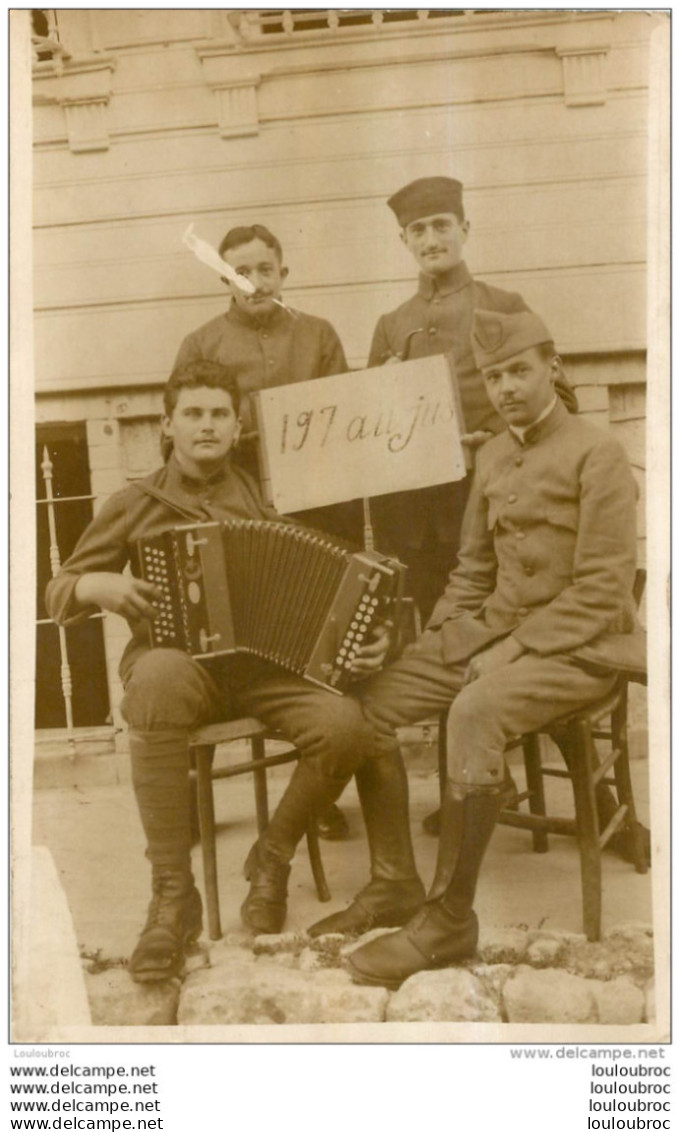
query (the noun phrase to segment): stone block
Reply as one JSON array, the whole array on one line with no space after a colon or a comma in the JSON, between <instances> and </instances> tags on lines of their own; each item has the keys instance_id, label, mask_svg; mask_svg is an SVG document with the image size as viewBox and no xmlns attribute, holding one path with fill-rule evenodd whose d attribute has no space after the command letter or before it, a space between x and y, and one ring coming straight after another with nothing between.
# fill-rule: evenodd
<instances>
[{"instance_id":1,"label":"stone block","mask_svg":"<svg viewBox=\"0 0 680 1132\"><path fill-rule=\"evenodd\" d=\"M267 966L271 968L280 968L297 969L299 966L299 960L296 953L283 951L272 954L262 954L255 956L256 963L261 966Z\"/></svg>"},{"instance_id":2,"label":"stone block","mask_svg":"<svg viewBox=\"0 0 680 1132\"><path fill-rule=\"evenodd\" d=\"M207 946L199 944L189 949L185 954L185 976L194 971L210 967L210 956Z\"/></svg>"},{"instance_id":3,"label":"stone block","mask_svg":"<svg viewBox=\"0 0 680 1132\"><path fill-rule=\"evenodd\" d=\"M616 974L617 970L615 961L611 951L603 943L579 943L569 947L563 959L563 965L570 973L593 979L608 980Z\"/></svg>"},{"instance_id":4,"label":"stone block","mask_svg":"<svg viewBox=\"0 0 680 1132\"><path fill-rule=\"evenodd\" d=\"M220 941L210 944L209 952L210 966L214 968L237 965L255 964L255 956L251 949L240 942L234 942L231 938L226 937Z\"/></svg>"},{"instance_id":5,"label":"stone block","mask_svg":"<svg viewBox=\"0 0 680 1132\"><path fill-rule=\"evenodd\" d=\"M588 1023L597 1021L597 1007L590 983L584 979L560 970L537 970L522 965L505 983L502 991L504 1011L510 1023Z\"/></svg>"},{"instance_id":6,"label":"stone block","mask_svg":"<svg viewBox=\"0 0 680 1132\"><path fill-rule=\"evenodd\" d=\"M500 1010L502 1005L502 990L505 982L516 969L515 965L510 963L477 964L471 968L472 973L480 980Z\"/></svg>"},{"instance_id":7,"label":"stone block","mask_svg":"<svg viewBox=\"0 0 680 1132\"><path fill-rule=\"evenodd\" d=\"M479 978L466 969L454 968L419 973L408 979L392 997L387 1008L386 1020L392 1022L422 1021L455 1022L501 1022L501 1016L497 1003Z\"/></svg>"},{"instance_id":8,"label":"stone block","mask_svg":"<svg viewBox=\"0 0 680 1132\"><path fill-rule=\"evenodd\" d=\"M382 988L360 987L353 984L346 973L338 970L316 972L312 978L308 972L278 968L267 968L262 964L225 967L217 971L201 971L188 978L182 988L178 1012L178 1024L185 1025L293 1024L379 1022L384 1020L389 993Z\"/></svg>"},{"instance_id":9,"label":"stone block","mask_svg":"<svg viewBox=\"0 0 680 1132\"><path fill-rule=\"evenodd\" d=\"M478 949L479 956L486 964L501 963L520 963L526 952L530 938L526 930L519 928L500 928L482 929Z\"/></svg>"},{"instance_id":10,"label":"stone block","mask_svg":"<svg viewBox=\"0 0 680 1132\"><path fill-rule=\"evenodd\" d=\"M85 980L93 1024L111 1026L166 1026L175 1024L180 990L179 980L166 980L155 983L135 983L124 968L112 968L97 974L85 974Z\"/></svg>"},{"instance_id":11,"label":"stone block","mask_svg":"<svg viewBox=\"0 0 680 1132\"><path fill-rule=\"evenodd\" d=\"M645 995L630 978L621 976L611 981L599 983L593 981L592 990L597 1006L600 1024L618 1025L636 1024L643 1021L645 1008Z\"/></svg>"},{"instance_id":12,"label":"stone block","mask_svg":"<svg viewBox=\"0 0 680 1132\"><path fill-rule=\"evenodd\" d=\"M263 935L256 936L252 942L253 952L257 955L273 955L286 952L295 954L299 954L308 943L306 933L294 932Z\"/></svg>"},{"instance_id":13,"label":"stone block","mask_svg":"<svg viewBox=\"0 0 680 1132\"><path fill-rule=\"evenodd\" d=\"M529 946L526 952L526 961L534 967L539 968L555 967L559 965L560 958L565 950L565 942L559 939L541 938L534 940Z\"/></svg>"},{"instance_id":14,"label":"stone block","mask_svg":"<svg viewBox=\"0 0 680 1132\"><path fill-rule=\"evenodd\" d=\"M309 972L309 973L330 968L337 966L337 959L327 956L322 952L307 948L301 954L297 960L297 966L300 971Z\"/></svg>"},{"instance_id":15,"label":"stone block","mask_svg":"<svg viewBox=\"0 0 680 1132\"><path fill-rule=\"evenodd\" d=\"M335 933L329 934L308 940L308 946L313 952L317 953L324 958L324 965L329 966L336 966L340 965L340 957L347 942L347 938L343 934Z\"/></svg>"},{"instance_id":16,"label":"stone block","mask_svg":"<svg viewBox=\"0 0 680 1132\"><path fill-rule=\"evenodd\" d=\"M614 926L604 932L604 939L607 941L617 941L621 940L629 942L637 946L643 945L643 947L650 945L653 938L653 928L648 923L634 922L625 922Z\"/></svg>"},{"instance_id":17,"label":"stone block","mask_svg":"<svg viewBox=\"0 0 680 1132\"><path fill-rule=\"evenodd\" d=\"M654 969L653 937L651 928L644 924L621 924L606 931L603 939L600 943L573 944L568 947L562 964L570 971L593 978L610 979L618 975L630 973L639 979L650 977Z\"/></svg>"},{"instance_id":18,"label":"stone block","mask_svg":"<svg viewBox=\"0 0 680 1132\"><path fill-rule=\"evenodd\" d=\"M605 932L604 937L604 942L611 950L620 972L635 971L640 974L644 973L651 977L654 966L654 948L653 931L650 925L642 923L622 923Z\"/></svg>"}]
</instances>

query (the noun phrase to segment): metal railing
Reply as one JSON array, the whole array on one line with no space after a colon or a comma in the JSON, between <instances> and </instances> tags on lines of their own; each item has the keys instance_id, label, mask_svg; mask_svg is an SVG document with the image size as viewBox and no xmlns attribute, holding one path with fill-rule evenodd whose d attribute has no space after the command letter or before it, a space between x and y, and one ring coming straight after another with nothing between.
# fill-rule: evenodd
<instances>
[{"instance_id":1,"label":"metal railing","mask_svg":"<svg viewBox=\"0 0 680 1132\"><path fill-rule=\"evenodd\" d=\"M61 562L57 532L57 505L96 499L94 495L90 494L74 496L55 497L53 488L54 466L46 444L43 449L40 467L45 488L45 499L37 499L38 506L46 506L49 537L49 557L51 576L55 577L60 570ZM74 724L73 703L73 683L71 667L69 659L67 635L64 626L57 626L59 646L61 690L64 704L66 724L66 738L70 756L76 756L76 729ZM38 618L36 625L54 624L50 618ZM90 615L90 619L103 619L104 613L98 612Z\"/></svg>"}]
</instances>

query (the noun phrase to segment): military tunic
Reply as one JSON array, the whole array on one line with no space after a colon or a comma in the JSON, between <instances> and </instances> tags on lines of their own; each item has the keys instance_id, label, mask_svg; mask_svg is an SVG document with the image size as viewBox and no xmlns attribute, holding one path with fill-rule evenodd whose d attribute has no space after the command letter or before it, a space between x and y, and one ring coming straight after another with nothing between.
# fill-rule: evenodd
<instances>
[{"instance_id":1,"label":"military tunic","mask_svg":"<svg viewBox=\"0 0 680 1132\"><path fill-rule=\"evenodd\" d=\"M277 306L265 319L250 318L233 301L227 312L211 320L187 336L182 342L175 361L174 370L197 360L213 361L223 365L237 382L244 400L242 414L244 431L249 432L255 427L248 399L249 394L258 390L346 372L348 367L342 346L335 330L326 320L298 311L290 312Z\"/></svg>"},{"instance_id":2,"label":"military tunic","mask_svg":"<svg viewBox=\"0 0 680 1132\"><path fill-rule=\"evenodd\" d=\"M239 446L234 452L234 461L259 481L259 465L255 438L252 434L256 426L249 395L259 390L347 372L348 367L343 348L335 330L326 320L302 312L285 310L277 306L264 318L251 318L233 302L227 312L211 320L187 336L181 344L174 366L175 370L194 361L205 360L221 363L237 382L243 398L240 413L243 423L243 433ZM307 526L318 528L356 544L362 541L362 515L359 503L329 505L296 513L294 517Z\"/></svg>"}]
</instances>

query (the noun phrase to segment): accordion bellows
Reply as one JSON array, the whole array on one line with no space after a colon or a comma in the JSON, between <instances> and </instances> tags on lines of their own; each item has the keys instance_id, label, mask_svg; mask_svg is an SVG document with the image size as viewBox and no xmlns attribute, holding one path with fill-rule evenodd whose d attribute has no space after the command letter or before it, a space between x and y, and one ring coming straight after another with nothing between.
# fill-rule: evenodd
<instances>
[{"instance_id":1,"label":"accordion bellows","mask_svg":"<svg viewBox=\"0 0 680 1132\"><path fill-rule=\"evenodd\" d=\"M401 564L374 552L352 552L328 536L298 526L253 520L184 525L138 542L137 568L142 578L153 583L161 594L151 631L153 647L177 647L200 660L244 651L267 660L341 694L349 685L352 660L378 619L398 619L405 569Z\"/></svg>"}]
</instances>

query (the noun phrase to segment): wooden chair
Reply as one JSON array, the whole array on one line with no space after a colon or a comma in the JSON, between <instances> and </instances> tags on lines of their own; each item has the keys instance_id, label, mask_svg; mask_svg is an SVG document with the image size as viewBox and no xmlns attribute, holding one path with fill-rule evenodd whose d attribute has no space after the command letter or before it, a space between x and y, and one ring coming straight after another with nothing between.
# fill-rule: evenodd
<instances>
[{"instance_id":1,"label":"wooden chair","mask_svg":"<svg viewBox=\"0 0 680 1132\"><path fill-rule=\"evenodd\" d=\"M556 719L540 731L518 737L507 745L506 752L521 746L523 752L527 790L519 795L518 803L528 802L528 812L519 809L502 809L498 823L531 831L534 852L548 852L548 833L577 837L580 857L584 933L590 941L600 940L601 935L602 880L601 851L620 828L628 829L634 866L638 873L647 873L648 865L636 814L630 771L627 721L628 685L632 682L646 684L646 677L638 673L621 672L613 689L608 695L577 711ZM544 782L545 777L570 778L574 800L574 818L565 818L547 815ZM602 781L616 790L616 809L604 830L599 828L595 789ZM563 752L569 769L543 766L541 735L548 735ZM439 731L439 764L440 784L446 780L446 713L441 717ZM638 570L633 594L639 606L645 584L645 572ZM601 755L596 742L607 744L608 750Z\"/></svg>"},{"instance_id":2,"label":"wooden chair","mask_svg":"<svg viewBox=\"0 0 680 1132\"><path fill-rule=\"evenodd\" d=\"M209 939L217 940L222 937L220 917L216 849L216 835L213 788L214 780L252 774L254 784L256 816L258 836L266 830L268 823L267 768L294 762L301 757L299 751L293 747L267 756L265 748L266 741L282 738L254 718L242 718L232 721L203 726L190 735L190 749L193 756L199 826L204 870L204 882ZM307 842L311 867L319 900L325 902L331 899L320 854L316 822L311 820L307 833ZM230 766L214 767L215 748L218 744L231 743L240 740L250 741L251 759Z\"/></svg>"}]
</instances>

